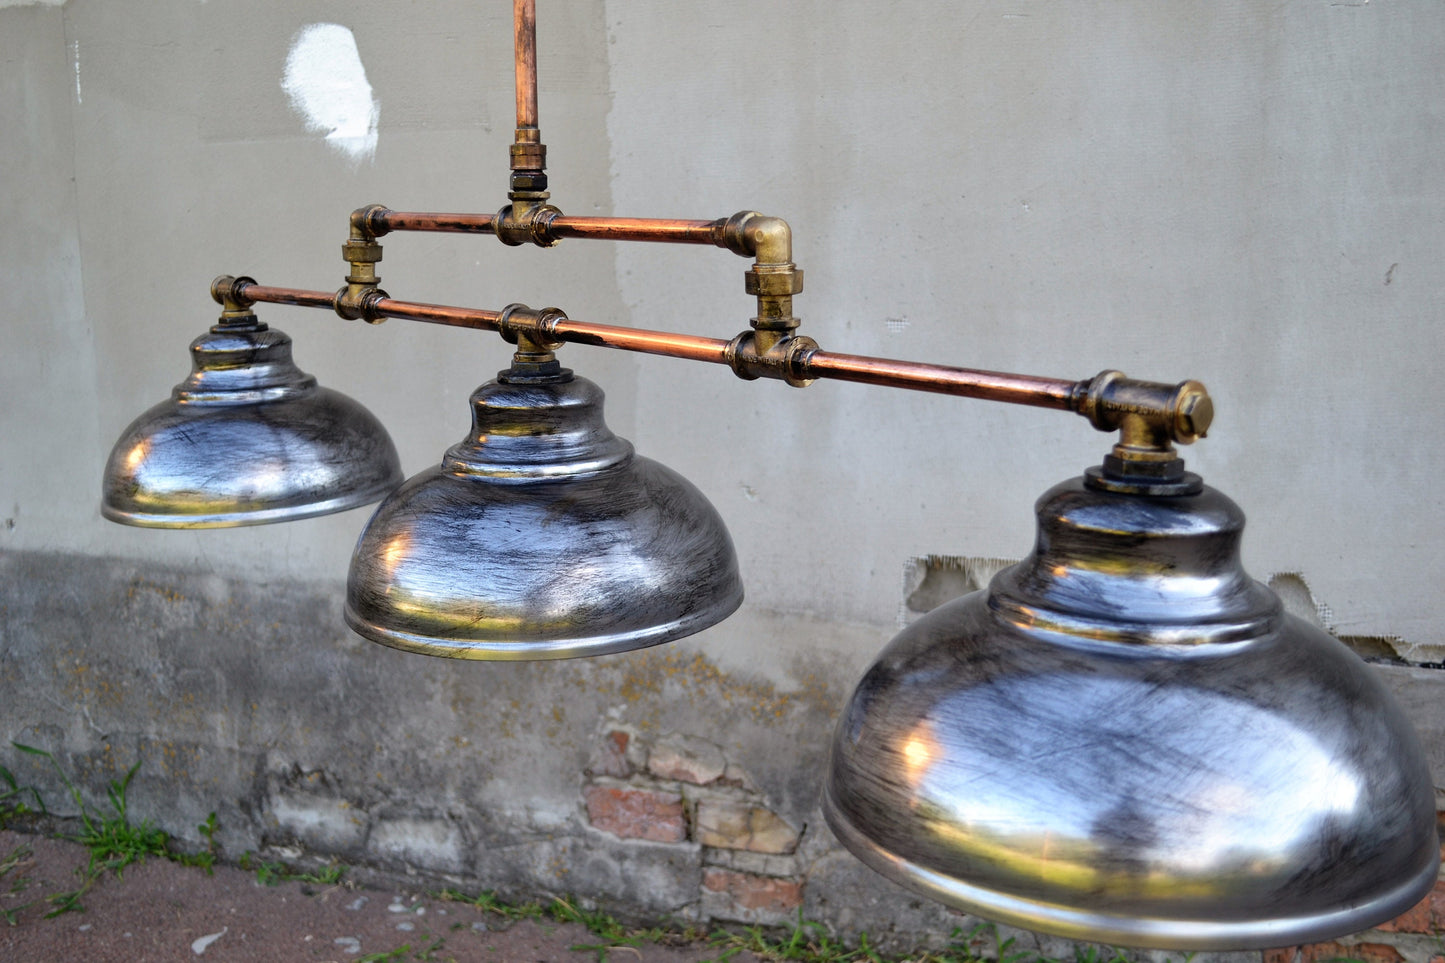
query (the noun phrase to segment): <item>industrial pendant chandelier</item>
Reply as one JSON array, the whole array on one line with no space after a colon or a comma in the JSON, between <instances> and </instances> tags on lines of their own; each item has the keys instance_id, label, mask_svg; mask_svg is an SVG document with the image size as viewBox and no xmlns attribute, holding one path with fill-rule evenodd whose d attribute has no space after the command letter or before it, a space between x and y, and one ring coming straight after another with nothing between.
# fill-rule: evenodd
<instances>
[{"instance_id":1,"label":"industrial pendant chandelier","mask_svg":"<svg viewBox=\"0 0 1445 963\"><path fill-rule=\"evenodd\" d=\"M211 293L224 309L219 323L192 345L193 375L127 429L106 466L102 511L112 521L153 527L190 528L286 521L383 500L358 541L347 582L346 622L365 638L414 652L472 659L547 659L621 652L688 636L729 616L743 596L733 545L717 513L696 488L606 429L600 389L560 365L554 352L569 341L729 366L742 379L774 378L799 387L827 378L1076 412L1119 438L1101 465L1048 491L1038 503L1035 551L979 592L934 610L892 640L858 685L835 730L824 793L825 817L842 842L878 872L920 893L985 917L1076 938L1179 950L1263 947L1327 939L1387 920L1407 909L1434 885L1439 863L1433 791L1423 752L1405 717L1367 667L1339 641L1293 617L1240 567L1241 510L1186 469L1174 446L1204 438L1214 412L1202 384L1137 382L1114 370L1075 382L834 353L798 333L792 298L804 289L786 221L749 211L711 221L567 216L551 204L538 120L533 0L515 0L517 121L508 204L495 214L404 213L373 205L353 212L343 254L351 270L337 293L266 286L246 277L218 277ZM749 330L725 340L575 321L556 309L469 309L393 299L378 286L382 236L403 231L492 234L508 245L551 246L568 237L718 246L754 261L744 279L758 306ZM510 367L472 395L472 429L432 468L402 483L395 450L374 417L295 368L288 339L253 316L259 302L328 309L350 320L406 319L497 332L517 347Z\"/></svg>"}]
</instances>

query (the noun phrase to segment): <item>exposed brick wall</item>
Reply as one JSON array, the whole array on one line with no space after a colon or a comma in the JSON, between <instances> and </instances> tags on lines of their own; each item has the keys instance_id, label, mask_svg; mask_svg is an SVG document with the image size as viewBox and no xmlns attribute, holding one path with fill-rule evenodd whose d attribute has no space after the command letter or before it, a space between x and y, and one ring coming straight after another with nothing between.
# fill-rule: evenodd
<instances>
[{"instance_id":1,"label":"exposed brick wall","mask_svg":"<svg viewBox=\"0 0 1445 963\"><path fill-rule=\"evenodd\" d=\"M705 917L764 924L793 920L804 899L804 871L795 857L801 832L773 810L745 773L729 763L721 747L697 736L672 734L647 744L634 733L616 727L603 733L592 753L582 792L590 826L618 838L673 844L695 857L701 870L698 904Z\"/></svg>"}]
</instances>

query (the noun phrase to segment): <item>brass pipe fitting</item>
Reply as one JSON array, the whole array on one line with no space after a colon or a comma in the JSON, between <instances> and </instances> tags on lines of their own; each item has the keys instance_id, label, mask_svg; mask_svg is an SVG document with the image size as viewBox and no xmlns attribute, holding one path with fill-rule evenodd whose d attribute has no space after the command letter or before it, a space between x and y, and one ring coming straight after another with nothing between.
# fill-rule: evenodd
<instances>
[{"instance_id":1,"label":"brass pipe fitting","mask_svg":"<svg viewBox=\"0 0 1445 963\"><path fill-rule=\"evenodd\" d=\"M792 262L791 228L785 220L743 210L722 223L720 230L720 244L741 255L754 257L755 263L745 274L745 291L757 298L758 312L751 322L760 339L759 348L764 355L777 343L786 340L801 322L793 314L792 298L803 290L803 271Z\"/></svg>"},{"instance_id":2,"label":"brass pipe fitting","mask_svg":"<svg viewBox=\"0 0 1445 963\"><path fill-rule=\"evenodd\" d=\"M544 248L555 246L559 240L548 231L551 221L562 213L557 207L548 204L520 205L514 202L498 211L492 222L492 229L499 239L508 246L518 246L530 243Z\"/></svg>"},{"instance_id":3,"label":"brass pipe fitting","mask_svg":"<svg viewBox=\"0 0 1445 963\"><path fill-rule=\"evenodd\" d=\"M1170 450L1171 442L1190 444L1205 436L1213 418L1213 405L1206 388L1199 381L1189 380L1173 385L1129 379L1121 372L1107 369L1088 382L1078 402L1077 410L1097 428L1104 431L1121 430L1121 443L1143 456L1152 451Z\"/></svg>"},{"instance_id":4,"label":"brass pipe fitting","mask_svg":"<svg viewBox=\"0 0 1445 963\"><path fill-rule=\"evenodd\" d=\"M807 387L816 379L809 377L808 364L810 356L820 348L817 342L807 336L789 336L778 338L765 338L765 332L749 331L740 334L729 342L725 351L726 361L737 376L747 381L765 377L784 381L793 387Z\"/></svg>"},{"instance_id":5,"label":"brass pipe fitting","mask_svg":"<svg viewBox=\"0 0 1445 963\"><path fill-rule=\"evenodd\" d=\"M1119 438L1101 466L1086 471L1087 483L1099 489L1123 493L1165 496L1193 494L1202 489L1199 477L1186 471L1172 443L1189 444L1205 436L1213 417L1212 400L1201 382L1190 380L1173 385L1128 379L1120 371L1106 370L1088 382L1080 382L1077 409L1098 429L1108 431L1119 430Z\"/></svg>"},{"instance_id":6,"label":"brass pipe fitting","mask_svg":"<svg viewBox=\"0 0 1445 963\"><path fill-rule=\"evenodd\" d=\"M382 204L373 204L354 210L350 216L351 240L374 240L390 232L390 228L385 223L386 215L394 213Z\"/></svg>"},{"instance_id":7,"label":"brass pipe fitting","mask_svg":"<svg viewBox=\"0 0 1445 963\"><path fill-rule=\"evenodd\" d=\"M241 291L243 285L256 283L253 278L222 275L214 279L211 286L211 297L224 308L218 322L223 325L243 325L256 323L255 316L251 309L254 301L244 297Z\"/></svg>"},{"instance_id":8,"label":"brass pipe fitting","mask_svg":"<svg viewBox=\"0 0 1445 963\"><path fill-rule=\"evenodd\" d=\"M350 269L346 277L346 286L337 293L335 307L337 314L348 320L363 319L372 324L382 323L386 319L368 310L368 299L387 296L378 287L380 279L375 266L383 257L382 245L375 239L386 230L376 231L376 222L388 211L383 205L371 205L352 212L350 219L350 234L342 249L343 259L348 262Z\"/></svg>"}]
</instances>

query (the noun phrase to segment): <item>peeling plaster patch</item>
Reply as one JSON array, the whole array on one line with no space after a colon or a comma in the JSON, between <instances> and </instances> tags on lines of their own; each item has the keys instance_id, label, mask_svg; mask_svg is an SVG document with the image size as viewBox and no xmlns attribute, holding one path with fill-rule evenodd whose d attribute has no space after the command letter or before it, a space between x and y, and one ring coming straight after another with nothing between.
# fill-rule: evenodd
<instances>
[{"instance_id":1,"label":"peeling plaster patch","mask_svg":"<svg viewBox=\"0 0 1445 963\"><path fill-rule=\"evenodd\" d=\"M351 30L339 24L317 23L305 27L294 36L287 60L281 85L294 110L305 117L307 129L322 132L326 141L356 164L374 157L378 139L379 104L374 97Z\"/></svg>"},{"instance_id":2,"label":"peeling plaster patch","mask_svg":"<svg viewBox=\"0 0 1445 963\"><path fill-rule=\"evenodd\" d=\"M899 618L899 625L903 626L946 602L986 587L995 574L1018 560L972 557L928 555L909 559L905 565L903 593L904 599Z\"/></svg>"},{"instance_id":3,"label":"peeling plaster patch","mask_svg":"<svg viewBox=\"0 0 1445 963\"><path fill-rule=\"evenodd\" d=\"M81 73L78 41L73 41L70 45L72 53L72 57L75 79L75 86L76 102L78 105L83 103L81 85ZM4 0L0 0L1 4Z\"/></svg>"}]
</instances>

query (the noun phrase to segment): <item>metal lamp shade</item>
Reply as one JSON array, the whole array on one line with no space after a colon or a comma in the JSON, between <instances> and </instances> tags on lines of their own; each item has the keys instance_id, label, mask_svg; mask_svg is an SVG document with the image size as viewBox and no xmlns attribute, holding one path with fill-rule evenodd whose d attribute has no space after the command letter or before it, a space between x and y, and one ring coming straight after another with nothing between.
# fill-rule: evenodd
<instances>
[{"instance_id":1,"label":"metal lamp shade","mask_svg":"<svg viewBox=\"0 0 1445 963\"><path fill-rule=\"evenodd\" d=\"M536 379L506 372L472 394L473 431L448 451L443 463L410 479L379 506L356 546L348 580L346 620L357 633L376 642L419 653L468 659L527 660L599 655L651 646L698 632L730 615L742 601L742 587L731 540L718 514L694 486L664 466L633 454L632 445L609 432L602 418L603 393L591 382L565 374Z\"/></svg>"},{"instance_id":2,"label":"metal lamp shade","mask_svg":"<svg viewBox=\"0 0 1445 963\"><path fill-rule=\"evenodd\" d=\"M825 814L836 835L869 866L908 888L987 918L1073 938L1168 949L1240 949L1314 942L1369 927L1404 912L1433 887L1439 860L1432 783L1421 748L1406 718L1371 669L1330 635L1283 612L1277 597L1244 573L1237 554L1244 516L1230 500L1208 488L1193 496L1157 497L1106 493L1077 480L1055 487L1038 502L1039 533L1034 554L996 577L988 588L945 605L912 624L888 645L854 692L834 735L826 789Z\"/></svg>"},{"instance_id":3,"label":"metal lamp shade","mask_svg":"<svg viewBox=\"0 0 1445 963\"><path fill-rule=\"evenodd\" d=\"M343 394L322 387L292 363L290 337L254 320L218 324L191 344L193 372L168 399L145 412L126 429L109 456L103 479L102 514L115 522L153 528L213 528L286 521L346 510L378 500L403 480L397 453L383 426L364 408Z\"/></svg>"}]
</instances>

